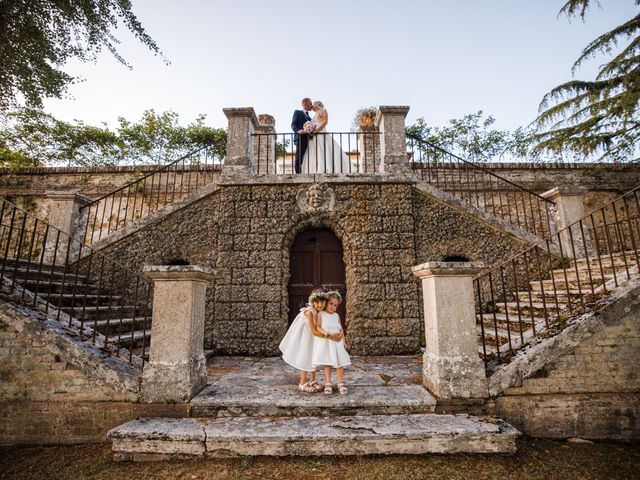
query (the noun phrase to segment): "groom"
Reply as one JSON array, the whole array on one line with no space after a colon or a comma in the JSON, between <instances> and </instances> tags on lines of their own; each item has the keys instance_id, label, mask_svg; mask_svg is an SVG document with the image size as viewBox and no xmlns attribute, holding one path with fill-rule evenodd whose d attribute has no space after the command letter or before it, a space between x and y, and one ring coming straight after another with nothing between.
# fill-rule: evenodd
<instances>
[{"instance_id":1,"label":"groom","mask_svg":"<svg viewBox=\"0 0 640 480\"><path fill-rule=\"evenodd\" d=\"M294 133L294 142L296 146L295 166L294 164L295 173L301 173L302 167L302 160L307 149L310 136L304 132L303 128L305 123L311 120L307 112L311 111L312 107L312 103L311 99L306 97L302 99L302 110L295 110L293 116L291 126Z\"/></svg>"}]
</instances>

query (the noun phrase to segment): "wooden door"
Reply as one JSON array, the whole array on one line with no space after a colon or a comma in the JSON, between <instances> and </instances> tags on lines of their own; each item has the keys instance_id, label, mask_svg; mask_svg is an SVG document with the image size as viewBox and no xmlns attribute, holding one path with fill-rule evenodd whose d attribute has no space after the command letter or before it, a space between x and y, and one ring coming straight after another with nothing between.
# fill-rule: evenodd
<instances>
[{"instance_id":1,"label":"wooden door","mask_svg":"<svg viewBox=\"0 0 640 480\"><path fill-rule=\"evenodd\" d=\"M291 248L290 263L290 278L288 287L289 295L289 325L301 309L307 302L310 292L315 288L323 287L329 290L338 290L344 299L338 310L343 326L346 332L345 311L346 296L345 273L345 268L343 260L343 249L340 241L331 230L324 229L311 229L298 234Z\"/></svg>"}]
</instances>

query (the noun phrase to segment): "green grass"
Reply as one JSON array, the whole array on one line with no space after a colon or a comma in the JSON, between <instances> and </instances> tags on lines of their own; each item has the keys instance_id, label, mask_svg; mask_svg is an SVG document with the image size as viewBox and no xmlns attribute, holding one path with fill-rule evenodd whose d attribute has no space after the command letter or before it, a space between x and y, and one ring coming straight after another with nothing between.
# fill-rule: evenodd
<instances>
[{"instance_id":1,"label":"green grass","mask_svg":"<svg viewBox=\"0 0 640 480\"><path fill-rule=\"evenodd\" d=\"M519 451L516 455L474 454L368 457L300 457L278 458L261 457L232 459L196 459L187 461L119 463L112 461L110 447L106 445L51 447L0 447L0 479L43 479L54 480L99 479L106 480L139 479L252 479L336 479L347 478L351 480L372 479L392 480L399 479L450 479L551 480L640 479L640 444L616 444L612 443L576 444L559 441L524 439L519 442Z\"/></svg>"}]
</instances>

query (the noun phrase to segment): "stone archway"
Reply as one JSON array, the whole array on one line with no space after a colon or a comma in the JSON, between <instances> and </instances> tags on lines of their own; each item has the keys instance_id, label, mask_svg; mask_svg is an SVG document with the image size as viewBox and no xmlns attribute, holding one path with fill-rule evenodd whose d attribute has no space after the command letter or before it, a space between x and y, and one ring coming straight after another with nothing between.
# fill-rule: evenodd
<instances>
[{"instance_id":1,"label":"stone archway","mask_svg":"<svg viewBox=\"0 0 640 480\"><path fill-rule=\"evenodd\" d=\"M301 231L295 238L291 246L290 255L290 276L288 285L289 307L288 320L290 324L297 314L300 308L305 305L310 292L315 288L324 287L330 290L337 290L343 295L343 302L340 306L338 311L346 331L345 317L346 293L345 266L343 258L343 249L340 239L328 228L314 228Z\"/></svg>"}]
</instances>

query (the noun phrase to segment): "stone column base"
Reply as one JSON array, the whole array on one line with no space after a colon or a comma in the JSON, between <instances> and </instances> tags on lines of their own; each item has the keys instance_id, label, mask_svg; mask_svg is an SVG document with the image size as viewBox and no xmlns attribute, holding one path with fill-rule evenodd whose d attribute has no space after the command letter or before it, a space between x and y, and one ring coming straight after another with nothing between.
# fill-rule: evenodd
<instances>
[{"instance_id":1,"label":"stone column base","mask_svg":"<svg viewBox=\"0 0 640 480\"><path fill-rule=\"evenodd\" d=\"M485 377L484 363L477 355L472 358L465 356L439 356L425 352L423 356L423 383L429 391L440 398L488 398L488 387Z\"/></svg>"},{"instance_id":2,"label":"stone column base","mask_svg":"<svg viewBox=\"0 0 640 480\"><path fill-rule=\"evenodd\" d=\"M145 402L188 401L206 386L207 379L206 358L202 356L188 363L180 364L170 364L150 363L146 365L143 371L142 386L143 398Z\"/></svg>"}]
</instances>

